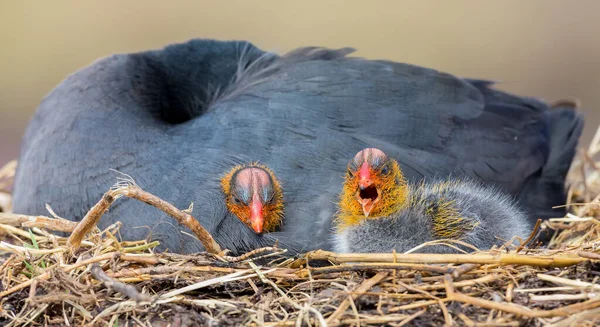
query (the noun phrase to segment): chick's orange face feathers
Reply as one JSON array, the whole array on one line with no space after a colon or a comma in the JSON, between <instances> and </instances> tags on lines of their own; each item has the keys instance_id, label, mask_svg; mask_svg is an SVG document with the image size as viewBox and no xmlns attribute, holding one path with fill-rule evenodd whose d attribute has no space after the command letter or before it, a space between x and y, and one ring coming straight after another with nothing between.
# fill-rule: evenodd
<instances>
[{"instance_id":1,"label":"chick's orange face feathers","mask_svg":"<svg viewBox=\"0 0 600 327\"><path fill-rule=\"evenodd\" d=\"M407 196L406 182L398 164L395 160L390 159L380 150L373 148L367 148L357 153L347 166L347 172L339 204L340 210L338 217L340 224L348 226L354 225L367 218L376 218L389 216L396 211L404 204Z\"/></svg>"},{"instance_id":2,"label":"chick's orange face feathers","mask_svg":"<svg viewBox=\"0 0 600 327\"><path fill-rule=\"evenodd\" d=\"M226 198L226 205L229 211L239 218L243 222L259 234L265 231L269 232L274 230L280 224L283 214L283 197L281 187L274 174L271 170L264 166L256 164L250 164L235 167L222 178L221 185Z\"/></svg>"}]
</instances>

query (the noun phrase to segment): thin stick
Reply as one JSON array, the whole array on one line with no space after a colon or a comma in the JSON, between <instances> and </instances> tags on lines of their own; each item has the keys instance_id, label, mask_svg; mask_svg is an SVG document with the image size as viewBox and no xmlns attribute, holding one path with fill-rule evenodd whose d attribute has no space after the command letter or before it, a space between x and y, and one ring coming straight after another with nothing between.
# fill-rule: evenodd
<instances>
[{"instance_id":1,"label":"thin stick","mask_svg":"<svg viewBox=\"0 0 600 327\"><path fill-rule=\"evenodd\" d=\"M88 233L95 227L103 214L107 211L110 206L116 199L112 194L114 192L110 191L105 193L99 202L91 208L81 221L77 225L75 229L72 233L67 240L67 245L71 247L72 251L75 252L79 248L84 237Z\"/></svg>"},{"instance_id":2,"label":"thin stick","mask_svg":"<svg viewBox=\"0 0 600 327\"><path fill-rule=\"evenodd\" d=\"M13 226L30 227L37 227L44 228L50 230L65 232L73 232L77 226L76 222L69 221L65 219L60 219L52 218L44 216L32 216L10 213L0 212L0 224L4 224Z\"/></svg>"},{"instance_id":3,"label":"thin stick","mask_svg":"<svg viewBox=\"0 0 600 327\"><path fill-rule=\"evenodd\" d=\"M250 260L249 264L256 273L261 281L266 284L271 285L280 295L284 299L290 304L298 310L304 310L305 308L300 307L299 304L295 303L292 299L290 299L286 293L282 290L272 281L266 277L264 273L260 271L258 266L251 261ZM317 318L321 325L321 326L325 327L328 325L319 311L309 306L306 309L314 314Z\"/></svg>"},{"instance_id":4,"label":"thin stick","mask_svg":"<svg viewBox=\"0 0 600 327\"><path fill-rule=\"evenodd\" d=\"M417 312L403 320L397 325L398 327L403 326L410 322L421 315L426 312L426 308L422 310Z\"/></svg>"},{"instance_id":5,"label":"thin stick","mask_svg":"<svg viewBox=\"0 0 600 327\"><path fill-rule=\"evenodd\" d=\"M575 291L579 289L577 288L576 288L568 286L564 286L560 287L549 287L541 288L521 289L515 289L514 292L517 293L524 293L541 292L545 292L566 291Z\"/></svg>"},{"instance_id":6,"label":"thin stick","mask_svg":"<svg viewBox=\"0 0 600 327\"><path fill-rule=\"evenodd\" d=\"M478 264L464 264L460 266L455 268L452 272L452 276L455 278L458 278L465 273L469 272L480 267L482 265Z\"/></svg>"},{"instance_id":7,"label":"thin stick","mask_svg":"<svg viewBox=\"0 0 600 327\"><path fill-rule=\"evenodd\" d=\"M45 249L39 250L41 249L28 248L14 245L4 242L0 241L0 250L14 253L23 254L43 255L48 254L56 253L65 252L66 248L62 247L51 249Z\"/></svg>"},{"instance_id":8,"label":"thin stick","mask_svg":"<svg viewBox=\"0 0 600 327\"><path fill-rule=\"evenodd\" d=\"M584 293L580 294L564 294L542 295L536 295L530 294L530 301L565 301L582 300L586 300L591 299L597 297L597 294L593 293L589 294Z\"/></svg>"},{"instance_id":9,"label":"thin stick","mask_svg":"<svg viewBox=\"0 0 600 327\"><path fill-rule=\"evenodd\" d=\"M354 294L349 296L353 301L360 297L363 294L369 290L388 276L390 274L387 272L380 272L371 278L365 281L353 292ZM335 311L332 315L328 317L327 322L328 325L338 318L339 316L343 314L350 305L350 299L346 298Z\"/></svg>"},{"instance_id":10,"label":"thin stick","mask_svg":"<svg viewBox=\"0 0 600 327\"><path fill-rule=\"evenodd\" d=\"M202 281L167 293L160 296L161 299L164 299L172 297L188 292L212 285L224 283L232 281L240 280L258 276L256 273L243 275L253 270L243 270L245 271L240 271L227 275L207 280ZM277 269L271 269L261 273L267 274Z\"/></svg>"},{"instance_id":11,"label":"thin stick","mask_svg":"<svg viewBox=\"0 0 600 327\"><path fill-rule=\"evenodd\" d=\"M91 271L92 275L98 280L102 282L107 288L111 288L120 293L123 294L137 302L148 301L151 299L145 295L140 294L134 286L128 285L116 280L114 280L107 275L97 263L92 264Z\"/></svg>"},{"instance_id":12,"label":"thin stick","mask_svg":"<svg viewBox=\"0 0 600 327\"><path fill-rule=\"evenodd\" d=\"M388 312L392 313L393 312L399 312L397 311L416 309L418 308L427 307L434 304L439 304L438 300L424 300L426 301L413 302L409 304L401 306L395 307L389 309ZM438 299L446 302L449 300L445 299Z\"/></svg>"},{"instance_id":13,"label":"thin stick","mask_svg":"<svg viewBox=\"0 0 600 327\"><path fill-rule=\"evenodd\" d=\"M12 195L4 192L0 191L0 208L0 213L5 212L11 212L12 210ZM1 190L1 182L0 184L0 189Z\"/></svg>"},{"instance_id":14,"label":"thin stick","mask_svg":"<svg viewBox=\"0 0 600 327\"><path fill-rule=\"evenodd\" d=\"M349 271L381 270L385 269L394 270L412 270L433 272L440 273L447 273L453 270L451 268L447 268L429 265L411 264L380 263L379 263L357 263L350 265L343 265L327 267L310 268L306 268L299 271L297 273L299 277L307 277L309 273L314 274L322 274Z\"/></svg>"},{"instance_id":15,"label":"thin stick","mask_svg":"<svg viewBox=\"0 0 600 327\"><path fill-rule=\"evenodd\" d=\"M453 321L448 311L446 306L442 300L438 298L437 302L443 314L445 322L445 326L451 327L453 325Z\"/></svg>"},{"instance_id":16,"label":"thin stick","mask_svg":"<svg viewBox=\"0 0 600 327\"><path fill-rule=\"evenodd\" d=\"M228 261L233 263L243 261L248 259L258 254L261 254L267 252L271 252L276 255L281 254L288 252L284 249L280 249L276 247L262 247L264 248L259 248L243 254L239 256L235 257L229 256L223 256L221 257L227 261ZM255 259L259 259L257 258L252 258ZM264 258L264 256L261 257Z\"/></svg>"},{"instance_id":17,"label":"thin stick","mask_svg":"<svg viewBox=\"0 0 600 327\"><path fill-rule=\"evenodd\" d=\"M136 185L132 185L128 185L112 189L105 193L100 201L90 209L84 218L79 223L73 232L68 238L67 243L74 251L78 249L84 236L94 228L102 216L117 198L124 196L130 197L153 206L166 213L191 230L201 242L206 250L211 253L216 254L221 253L221 248L209 233L199 223L193 216L176 208L176 207L154 195L143 190Z\"/></svg>"},{"instance_id":18,"label":"thin stick","mask_svg":"<svg viewBox=\"0 0 600 327\"><path fill-rule=\"evenodd\" d=\"M540 227L542 220L540 219L538 219L532 231L529 236L524 242L519 245L515 251L517 254L532 240L537 233Z\"/></svg>"},{"instance_id":19,"label":"thin stick","mask_svg":"<svg viewBox=\"0 0 600 327\"><path fill-rule=\"evenodd\" d=\"M559 277L543 274L537 274L537 277L542 280L554 283L554 284L570 286L580 288L587 288L596 290L600 290L600 285L598 285L581 281L578 281L565 278Z\"/></svg>"},{"instance_id":20,"label":"thin stick","mask_svg":"<svg viewBox=\"0 0 600 327\"><path fill-rule=\"evenodd\" d=\"M171 204L154 195L147 192L136 186L130 185L124 190L123 195L133 198L153 206L168 214L177 220L181 224L190 229L198 238L208 253L217 254L222 251L219 245L205 228L201 226L195 218L189 214L180 210Z\"/></svg>"},{"instance_id":21,"label":"thin stick","mask_svg":"<svg viewBox=\"0 0 600 327\"><path fill-rule=\"evenodd\" d=\"M596 309L584 311L573 315L567 318L553 324L546 326L549 327L561 327L582 326L586 326L582 324L578 325L577 323L587 319L597 319L600 315L600 308L596 308Z\"/></svg>"},{"instance_id":22,"label":"thin stick","mask_svg":"<svg viewBox=\"0 0 600 327\"><path fill-rule=\"evenodd\" d=\"M455 292L450 296L447 297L452 301L457 301L467 303L489 309L492 309L528 317L541 318L545 318L571 315L582 311L595 308L600 307L600 299L598 297L588 301L567 306L551 310L532 310L515 304L501 303L491 301L478 298Z\"/></svg>"},{"instance_id":23,"label":"thin stick","mask_svg":"<svg viewBox=\"0 0 600 327\"><path fill-rule=\"evenodd\" d=\"M498 274L492 274L490 275L485 275L479 278L468 280L460 281L453 284L456 287L462 287L471 286L479 284L483 284L491 282L500 279L502 276ZM426 290L428 291L433 290L444 289L446 284L427 284L422 286L417 287L418 289L422 290Z\"/></svg>"},{"instance_id":24,"label":"thin stick","mask_svg":"<svg viewBox=\"0 0 600 327\"><path fill-rule=\"evenodd\" d=\"M577 254L582 257L585 258L597 260L600 260L600 254L595 253L586 251L579 251Z\"/></svg>"},{"instance_id":25,"label":"thin stick","mask_svg":"<svg viewBox=\"0 0 600 327\"><path fill-rule=\"evenodd\" d=\"M18 163L17 160L12 160L10 161L0 168L0 179L4 179L5 178L9 179L13 177L14 177Z\"/></svg>"},{"instance_id":26,"label":"thin stick","mask_svg":"<svg viewBox=\"0 0 600 327\"><path fill-rule=\"evenodd\" d=\"M354 262L384 262L413 263L447 263L462 264L466 263L487 264L510 265L526 265L548 267L564 267L588 261L588 259L577 257L570 255L540 256L509 254L423 254L364 253L349 253L339 254L327 251L318 250L305 254L312 260L328 260L335 263Z\"/></svg>"}]
</instances>

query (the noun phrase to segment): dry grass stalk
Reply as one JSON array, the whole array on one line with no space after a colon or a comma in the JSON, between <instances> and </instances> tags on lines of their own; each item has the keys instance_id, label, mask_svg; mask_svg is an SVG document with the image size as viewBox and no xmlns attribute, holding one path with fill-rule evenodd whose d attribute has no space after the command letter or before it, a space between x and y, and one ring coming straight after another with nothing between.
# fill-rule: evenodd
<instances>
[{"instance_id":1,"label":"dry grass stalk","mask_svg":"<svg viewBox=\"0 0 600 327\"><path fill-rule=\"evenodd\" d=\"M405 254L383 253L353 253L341 254L320 250L306 253L306 256L312 260L327 260L336 263L361 262L388 262L411 263L431 263L476 264L522 265L550 267L565 267L588 261L588 259L579 257L573 254L563 255L554 255L544 256L508 254L504 253L466 254L424 254L418 253Z\"/></svg>"},{"instance_id":2,"label":"dry grass stalk","mask_svg":"<svg viewBox=\"0 0 600 327\"><path fill-rule=\"evenodd\" d=\"M389 275L385 272L380 272L373 277L364 281L354 292L356 294L349 295L349 297L343 301L339 306L334 312L327 320L327 324L330 324L334 321L345 312L350 305L350 301L354 301Z\"/></svg>"},{"instance_id":3,"label":"dry grass stalk","mask_svg":"<svg viewBox=\"0 0 600 327\"><path fill-rule=\"evenodd\" d=\"M29 228L37 227L52 231L69 232L73 232L78 223L70 221L64 219L58 218L52 218L44 216L33 216L23 215L5 212L0 212L0 224L5 224L13 226L19 226Z\"/></svg>"},{"instance_id":4,"label":"dry grass stalk","mask_svg":"<svg viewBox=\"0 0 600 327\"><path fill-rule=\"evenodd\" d=\"M0 170L0 191L11 185L16 172L17 165L17 161L16 160L12 160L4 165Z\"/></svg>"},{"instance_id":5,"label":"dry grass stalk","mask_svg":"<svg viewBox=\"0 0 600 327\"><path fill-rule=\"evenodd\" d=\"M16 159L5 164L0 170L0 213L5 212L12 212L12 197L7 187L11 186L13 181L16 170L17 163Z\"/></svg>"}]
</instances>

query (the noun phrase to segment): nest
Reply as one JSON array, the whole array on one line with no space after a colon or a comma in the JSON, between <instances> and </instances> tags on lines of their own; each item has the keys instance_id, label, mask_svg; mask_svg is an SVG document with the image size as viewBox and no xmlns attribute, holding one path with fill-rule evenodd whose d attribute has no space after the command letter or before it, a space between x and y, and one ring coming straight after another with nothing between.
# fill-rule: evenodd
<instances>
[{"instance_id":1,"label":"nest","mask_svg":"<svg viewBox=\"0 0 600 327\"><path fill-rule=\"evenodd\" d=\"M8 326L184 326L209 325L292 326L388 325L446 326L592 326L600 324L600 202L600 170L594 159L600 150L600 128L589 149L578 153L569 175L569 212L565 217L548 220L535 227L553 230L554 234L548 247L542 248L530 243L531 239L521 241L519 246L507 245L487 251L452 255L404 253L344 254L315 251L291 258L285 256L285 250L276 247L259 249L238 257L229 256L196 221L187 210L180 210L138 187L130 178L123 179L100 200L79 224L60 218L48 207L51 217L10 214L10 184L16 164L12 162L0 171L0 231L5 239L0 244L1 311L0 324ZM208 251L193 256L154 252L157 242L123 242L118 239L119 223L101 231L95 226L98 220L114 201L127 196L155 206L191 229ZM52 231L66 232L68 237L56 236Z\"/></svg>"}]
</instances>

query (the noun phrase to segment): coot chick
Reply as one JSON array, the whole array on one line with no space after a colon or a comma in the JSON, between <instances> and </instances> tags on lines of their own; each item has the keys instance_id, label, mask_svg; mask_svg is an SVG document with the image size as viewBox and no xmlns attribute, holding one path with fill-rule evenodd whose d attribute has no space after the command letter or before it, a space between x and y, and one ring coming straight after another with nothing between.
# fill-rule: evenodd
<instances>
[{"instance_id":1,"label":"coot chick","mask_svg":"<svg viewBox=\"0 0 600 327\"><path fill-rule=\"evenodd\" d=\"M397 162L378 149L370 148L358 152L348 165L348 171L339 202L339 211L336 222L337 231L334 236L335 250L339 252L389 252L393 250L405 252L423 243L443 239L460 240L482 249L488 249L495 245L501 245L515 236L527 237L531 230L527 218L510 197L496 188L486 187L476 182L467 180L451 179L411 184L407 182ZM455 249L442 245L435 245L422 248L419 252L446 253L455 253Z\"/></svg>"},{"instance_id":2,"label":"coot chick","mask_svg":"<svg viewBox=\"0 0 600 327\"><path fill-rule=\"evenodd\" d=\"M222 178L221 183L227 207L229 211L258 234L265 232L272 232L281 225L283 214L283 193L280 184L272 170L265 166L257 163L236 166L232 169Z\"/></svg>"}]
</instances>

